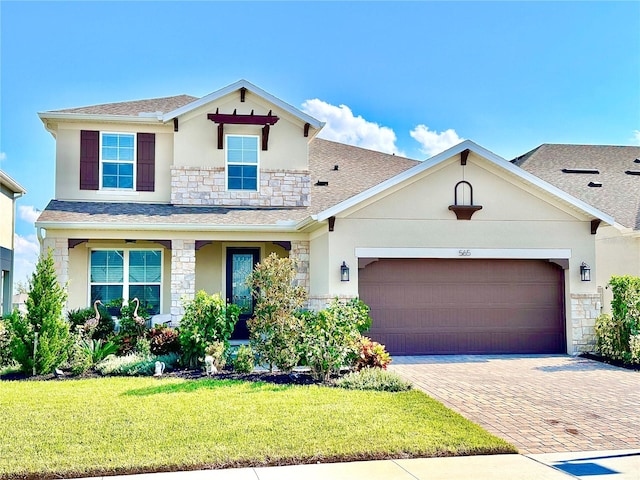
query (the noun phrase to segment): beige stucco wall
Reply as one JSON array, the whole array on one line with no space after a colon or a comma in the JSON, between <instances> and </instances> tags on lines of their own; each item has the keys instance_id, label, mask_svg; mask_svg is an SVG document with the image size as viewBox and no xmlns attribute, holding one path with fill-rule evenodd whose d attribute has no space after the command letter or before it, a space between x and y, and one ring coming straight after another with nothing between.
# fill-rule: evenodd
<instances>
[{"instance_id":1,"label":"beige stucco wall","mask_svg":"<svg viewBox=\"0 0 640 480\"><path fill-rule=\"evenodd\" d=\"M627 275L640 276L640 238L635 236L627 235L617 228L612 226L600 226L596 236L596 242L597 262L596 260L597 273L595 277L597 285L602 287L603 295L603 300L602 311L609 314L611 311L610 305L612 298L611 290L605 287L613 275Z\"/></svg>"},{"instance_id":2,"label":"beige stucco wall","mask_svg":"<svg viewBox=\"0 0 640 480\"><path fill-rule=\"evenodd\" d=\"M132 202L153 202L168 203L170 199L170 168L172 160L173 144L173 126L122 124L69 122L58 124L56 147L56 163L55 198L59 200L119 201ZM134 133L140 132L155 133L156 150L155 165L155 191L153 192L79 190L80 181L79 177L80 167L80 130L95 130L103 132Z\"/></svg>"},{"instance_id":3,"label":"beige stucco wall","mask_svg":"<svg viewBox=\"0 0 640 480\"><path fill-rule=\"evenodd\" d=\"M303 122L248 91L244 102L240 102L240 92L234 92L214 102L194 110L180 117L179 132L175 133L174 144L174 162L176 166L216 167L221 168L225 167L226 139L224 143L225 149L217 149L218 125L207 118L207 114L217 112L231 115L235 109L238 114L248 115L253 110L255 115L266 115L271 109L273 115L279 116L279 121L270 127L268 151L259 150L259 166L263 169L308 171L308 143L311 137L305 138L303 134ZM260 137L262 126L224 124L224 134L254 135Z\"/></svg>"},{"instance_id":4,"label":"beige stucco wall","mask_svg":"<svg viewBox=\"0 0 640 480\"><path fill-rule=\"evenodd\" d=\"M471 154L468 165L463 170L457 157L397 188L380 195L336 218L335 231L326 233L326 245L321 241L323 234L312 241L312 293L321 294L322 278L313 268L322 261L328 265L327 292L336 295L353 296L358 294L358 260L355 250L362 247L470 249L472 256L459 259L473 258L474 249L492 249L496 259L515 250L566 249L570 250L569 269L565 271L565 300L568 351L573 351L573 335L571 317L571 294L597 293L597 282L581 282L578 268L583 261L593 266L592 273L596 277L598 267L595 262L595 236L590 233L590 218L535 188L529 186L509 173L494 167L485 168L484 164ZM469 221L457 220L455 214L447 209L454 199L453 186L463 178L473 185L474 204L484 206ZM351 282L340 282L339 267L343 260L350 266ZM319 253L324 259L320 260L315 256ZM313 248L320 245L320 252Z\"/></svg>"},{"instance_id":5,"label":"beige stucco wall","mask_svg":"<svg viewBox=\"0 0 640 480\"><path fill-rule=\"evenodd\" d=\"M15 210L13 197L12 193L2 188L0 191L0 246L10 250L13 250L13 238L14 218Z\"/></svg>"}]
</instances>

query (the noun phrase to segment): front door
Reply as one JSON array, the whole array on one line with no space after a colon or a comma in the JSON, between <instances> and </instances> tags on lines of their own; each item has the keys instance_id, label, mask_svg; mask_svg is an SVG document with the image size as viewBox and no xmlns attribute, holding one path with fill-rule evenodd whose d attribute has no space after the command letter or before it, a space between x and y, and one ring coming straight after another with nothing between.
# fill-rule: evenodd
<instances>
[{"instance_id":1,"label":"front door","mask_svg":"<svg viewBox=\"0 0 640 480\"><path fill-rule=\"evenodd\" d=\"M249 337L247 326L247 320L253 315L254 303L250 288L246 283L247 277L253 270L254 266L259 261L260 253L259 248L227 248L226 273L226 282L227 302L232 303L240 307L240 317L231 338L234 339L248 339Z\"/></svg>"}]
</instances>

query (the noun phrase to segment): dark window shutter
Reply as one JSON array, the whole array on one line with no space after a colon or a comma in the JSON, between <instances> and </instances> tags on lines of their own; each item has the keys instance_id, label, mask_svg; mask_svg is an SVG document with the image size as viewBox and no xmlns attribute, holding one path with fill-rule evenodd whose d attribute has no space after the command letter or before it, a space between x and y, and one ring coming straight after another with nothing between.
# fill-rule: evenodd
<instances>
[{"instance_id":1,"label":"dark window shutter","mask_svg":"<svg viewBox=\"0 0 640 480\"><path fill-rule=\"evenodd\" d=\"M80 174L80 190L99 190L99 131L91 131L81 130Z\"/></svg>"},{"instance_id":2,"label":"dark window shutter","mask_svg":"<svg viewBox=\"0 0 640 480\"><path fill-rule=\"evenodd\" d=\"M136 191L148 191L153 192L155 183L155 134L151 133L137 133L137 172Z\"/></svg>"}]
</instances>

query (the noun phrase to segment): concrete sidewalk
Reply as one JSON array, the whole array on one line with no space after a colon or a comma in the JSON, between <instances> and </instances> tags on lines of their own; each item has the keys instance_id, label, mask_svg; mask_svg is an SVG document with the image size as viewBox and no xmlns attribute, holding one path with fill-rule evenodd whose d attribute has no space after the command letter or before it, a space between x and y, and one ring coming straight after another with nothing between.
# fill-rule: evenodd
<instances>
[{"instance_id":1,"label":"concrete sidewalk","mask_svg":"<svg viewBox=\"0 0 640 480\"><path fill-rule=\"evenodd\" d=\"M565 480L579 478L594 480L598 478L609 480L640 480L640 449L619 451L546 454L525 456L516 454L436 458L427 458L302 465L175 472L121 476L119 480L333 480L466 480ZM101 477L105 480L113 480L113 477Z\"/></svg>"}]
</instances>

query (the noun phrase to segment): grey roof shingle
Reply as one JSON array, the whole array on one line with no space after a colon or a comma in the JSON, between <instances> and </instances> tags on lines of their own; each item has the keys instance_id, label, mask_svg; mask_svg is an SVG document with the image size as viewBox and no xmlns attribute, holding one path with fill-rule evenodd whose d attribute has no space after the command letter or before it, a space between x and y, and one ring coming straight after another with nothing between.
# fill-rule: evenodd
<instances>
[{"instance_id":1,"label":"grey roof shingle","mask_svg":"<svg viewBox=\"0 0 640 480\"><path fill-rule=\"evenodd\" d=\"M187 95L179 95L177 96L140 100L96 105L58 110L51 111L50 113L66 113L96 115L111 115L134 116L146 113L154 113L156 112L167 113L190 103L199 98Z\"/></svg>"},{"instance_id":2,"label":"grey roof shingle","mask_svg":"<svg viewBox=\"0 0 640 480\"><path fill-rule=\"evenodd\" d=\"M616 222L626 227L640 230L640 175L626 175L626 171L640 171L640 163L635 163L636 158L640 160L640 147L632 146L544 144L511 161L513 163L598 209L614 217ZM589 173L564 173L563 169L597 169L599 174ZM588 186L590 182L601 183L601 187Z\"/></svg>"},{"instance_id":3,"label":"grey roof shingle","mask_svg":"<svg viewBox=\"0 0 640 480\"><path fill-rule=\"evenodd\" d=\"M52 200L39 217L38 222L103 223L134 225L146 224L181 225L189 224L212 225L274 225L280 222L297 222L337 204L416 165L418 161L321 139L315 138L310 142L309 153L311 184L311 205L307 207L281 208L268 208L185 206L162 204L64 201ZM325 186L315 185L318 180L329 183ZM338 164L338 170L333 169Z\"/></svg>"}]
</instances>

